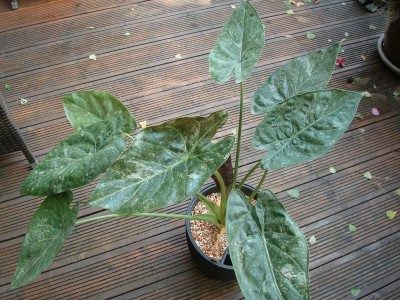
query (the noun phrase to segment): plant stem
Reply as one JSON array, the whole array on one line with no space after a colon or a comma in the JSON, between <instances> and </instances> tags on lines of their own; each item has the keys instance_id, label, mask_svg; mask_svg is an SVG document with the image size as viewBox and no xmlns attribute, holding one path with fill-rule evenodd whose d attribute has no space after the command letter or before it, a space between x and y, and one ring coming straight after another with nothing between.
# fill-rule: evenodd
<instances>
[{"instance_id":1,"label":"plant stem","mask_svg":"<svg viewBox=\"0 0 400 300\"><path fill-rule=\"evenodd\" d=\"M218 181L220 186L221 198L220 208L222 220L222 223L225 224L225 220L227 203L227 194L226 187L224 183L224 181L222 177L218 171L215 171L214 174Z\"/></svg>"},{"instance_id":2,"label":"plant stem","mask_svg":"<svg viewBox=\"0 0 400 300\"><path fill-rule=\"evenodd\" d=\"M218 221L214 215L207 214L197 215L186 215L174 214L152 213L135 213L128 215L124 215L112 214L96 217L91 218L77 221L74 225L78 225L94 221L111 218L120 217L138 216L139 217L155 217L162 218L179 219L200 220L209 222L215 225L220 229L221 225Z\"/></svg>"},{"instance_id":3,"label":"plant stem","mask_svg":"<svg viewBox=\"0 0 400 300\"><path fill-rule=\"evenodd\" d=\"M108 215L100 216L87 219L80 220L76 221L75 225L78 225L94 221L105 219L117 217L123 217L123 216L116 214L110 214Z\"/></svg>"},{"instance_id":4,"label":"plant stem","mask_svg":"<svg viewBox=\"0 0 400 300\"><path fill-rule=\"evenodd\" d=\"M215 225L220 229L221 225L218 221L215 215L210 214L192 215L171 214L153 213L139 213L135 214L136 213L129 215L131 216L152 217L163 218L178 219L199 220L209 222Z\"/></svg>"},{"instance_id":5,"label":"plant stem","mask_svg":"<svg viewBox=\"0 0 400 300\"><path fill-rule=\"evenodd\" d=\"M236 152L235 163L234 173L233 188L237 187L236 186L237 177L239 164L240 154L241 137L242 133L243 113L243 99L244 89L243 82L241 82L240 85L240 106L239 121L238 136Z\"/></svg>"},{"instance_id":6,"label":"plant stem","mask_svg":"<svg viewBox=\"0 0 400 300\"><path fill-rule=\"evenodd\" d=\"M257 187L250 196L249 198L250 202L252 198L253 199L258 192L262 185L268 173L268 172L266 169Z\"/></svg>"},{"instance_id":7,"label":"plant stem","mask_svg":"<svg viewBox=\"0 0 400 300\"><path fill-rule=\"evenodd\" d=\"M221 215L221 211L219 206L213 202L211 201L206 197L199 193L196 193L197 198L205 205L210 213L213 212L219 222L222 223L223 219Z\"/></svg>"},{"instance_id":8,"label":"plant stem","mask_svg":"<svg viewBox=\"0 0 400 300\"><path fill-rule=\"evenodd\" d=\"M126 133L124 133L125 136L129 138L133 141L134 139L135 138L130 135Z\"/></svg>"},{"instance_id":9,"label":"plant stem","mask_svg":"<svg viewBox=\"0 0 400 300\"><path fill-rule=\"evenodd\" d=\"M241 189L243 185L249 177L257 168L260 164L261 162L259 161L249 170L241 181L238 187L236 188L239 190Z\"/></svg>"}]
</instances>

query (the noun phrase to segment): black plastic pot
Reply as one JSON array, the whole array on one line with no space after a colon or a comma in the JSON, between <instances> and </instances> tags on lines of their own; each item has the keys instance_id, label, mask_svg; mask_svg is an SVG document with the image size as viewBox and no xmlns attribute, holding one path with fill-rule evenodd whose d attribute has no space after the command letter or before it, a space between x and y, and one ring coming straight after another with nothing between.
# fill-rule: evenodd
<instances>
[{"instance_id":1,"label":"black plastic pot","mask_svg":"<svg viewBox=\"0 0 400 300\"><path fill-rule=\"evenodd\" d=\"M393 63L392 62L386 54L384 47L384 35L383 35L379 38L378 43L378 51L381 58L385 65L393 72L397 75L400 76L400 68L399 68Z\"/></svg>"},{"instance_id":2,"label":"black plastic pot","mask_svg":"<svg viewBox=\"0 0 400 300\"><path fill-rule=\"evenodd\" d=\"M236 278L230 257L229 253L229 249L226 250L220 262L214 260L210 258L205 254L202 251L198 246L193 237L190 228L190 221L185 219L187 241L190 252L193 259L203 273L211 278L223 281L227 281L232 280ZM213 183L211 183L204 186L200 191L202 195L206 196L213 193L219 192L219 188ZM194 208L198 202L198 198L195 196L192 197L187 210L185 214L191 215ZM248 185L243 185L242 189L241 189L244 194L249 195L254 191L254 188Z\"/></svg>"},{"instance_id":3,"label":"black plastic pot","mask_svg":"<svg viewBox=\"0 0 400 300\"><path fill-rule=\"evenodd\" d=\"M381 58L388 68L400 77L400 11L400 1L396 1L392 0L394 1L389 2L387 21L385 30L384 35L381 36L378 42L378 51Z\"/></svg>"}]
</instances>

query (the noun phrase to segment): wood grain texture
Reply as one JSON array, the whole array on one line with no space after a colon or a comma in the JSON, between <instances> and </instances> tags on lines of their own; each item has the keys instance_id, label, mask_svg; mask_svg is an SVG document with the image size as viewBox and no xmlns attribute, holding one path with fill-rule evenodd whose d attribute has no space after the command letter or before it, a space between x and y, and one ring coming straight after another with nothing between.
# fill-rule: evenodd
<instances>
[{"instance_id":1,"label":"wood grain texture","mask_svg":"<svg viewBox=\"0 0 400 300\"><path fill-rule=\"evenodd\" d=\"M400 185L400 99L392 93L400 88L400 79L384 67L375 45L386 23L381 15L367 13L356 1L328 0L294 9L295 15L287 15L281 1L253 1L266 27L266 46L252 76L245 83L245 118L239 176L243 176L263 154L251 148L251 137L261 116L250 116L249 102L253 92L270 74L290 59L327 46L346 37L340 56L346 59L346 66L335 70L328 87L370 92L371 97L363 99L358 109L365 119L354 119L341 141L325 157L293 167L271 172L264 184L278 195L290 214L299 224L306 237L316 235L317 243L311 246L311 295L313 299L353 299L351 288L360 288L358 299L399 299L400 273L400 218L388 219L385 214L388 209L400 212L400 198L394 192ZM0 7L0 88L12 115L33 152L40 160L61 139L73 132L63 112L62 98L65 93L81 90L99 89L114 94L128 107L138 121L146 120L148 125L159 124L171 118L181 116L206 115L225 107L230 115L227 123L218 134L217 139L229 135L237 123L239 87L231 81L223 85L213 84L208 73L208 53L236 1L130 0L21 0L19 10L11 11L3 3ZM201 274L190 258L184 235L184 221L136 218L116 219L82 225L75 229L52 265L35 281L23 288L10 290L10 282L17 263L19 250L30 218L44 198L20 196L20 186L30 169L21 152L0 156L0 299L243 299L236 282L222 283L208 278ZM74 191L75 200L86 201L93 190L94 183ZM82 205L79 218L106 214L100 209ZM165 208L163 212L183 213L187 207L185 203ZM301 193L299 198L291 198L286 191L296 188ZM362 78L360 83L346 83L349 76ZM306 31L316 34L316 40L306 39ZM362 174L368 170L374 178L368 181ZM372 116L372 107L378 108L381 116ZM349 232L348 223L357 226L356 232ZM249 179L255 185L260 172ZM96 53L97 61L89 60L88 55ZM336 174L329 173L330 167L336 167ZM28 103L21 105L20 98L28 99ZM6 83L11 84L11 90L3 89ZM183 59L174 58L179 52Z\"/></svg>"}]
</instances>

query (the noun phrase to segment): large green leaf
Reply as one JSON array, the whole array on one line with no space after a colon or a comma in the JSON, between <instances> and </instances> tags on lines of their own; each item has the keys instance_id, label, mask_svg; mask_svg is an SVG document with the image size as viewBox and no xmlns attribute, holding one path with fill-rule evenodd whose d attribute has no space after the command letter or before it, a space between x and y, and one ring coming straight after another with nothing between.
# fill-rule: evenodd
<instances>
[{"instance_id":1,"label":"large green leaf","mask_svg":"<svg viewBox=\"0 0 400 300\"><path fill-rule=\"evenodd\" d=\"M66 138L54 147L47 155L30 173L23 182L21 193L27 195L33 195L42 196L60 193L89 183L100 174L108 169L111 165L120 155L124 149L126 144L125 140L121 136L121 128L124 121L122 117L117 117L111 120L93 124Z\"/></svg>"},{"instance_id":2,"label":"large green leaf","mask_svg":"<svg viewBox=\"0 0 400 300\"><path fill-rule=\"evenodd\" d=\"M265 35L263 25L257 12L250 2L244 1L233 13L225 25L215 45L211 51L209 57L209 70L212 78L217 82L222 83L228 81L234 73L237 83L244 81L252 72L264 46Z\"/></svg>"},{"instance_id":3,"label":"large green leaf","mask_svg":"<svg viewBox=\"0 0 400 300\"><path fill-rule=\"evenodd\" d=\"M251 106L252 113L257 114L268 112L276 105L296 95L321 89L326 87L330 79L335 66L336 59L341 43L337 43L327 48L309 55L296 58L287 63L269 77L259 88L252 97Z\"/></svg>"},{"instance_id":4,"label":"large green leaf","mask_svg":"<svg viewBox=\"0 0 400 300\"><path fill-rule=\"evenodd\" d=\"M309 262L309 253L307 243L300 229L287 213L282 205L271 191L263 190L259 193L256 206L252 206L241 191L235 190L229 195L227 211L227 232L229 249L236 276L242 292L246 299L309 299L309 276L308 272Z\"/></svg>"},{"instance_id":5,"label":"large green leaf","mask_svg":"<svg viewBox=\"0 0 400 300\"><path fill-rule=\"evenodd\" d=\"M332 148L335 143L340 139L352 120L362 96L362 94L340 90L321 90L323 91L310 92L296 96L276 106L266 114L264 118L259 124L253 137L253 146L257 149L262 149L268 151L267 155L261 160L261 167L268 170L278 169L319 157L323 155Z\"/></svg>"},{"instance_id":6,"label":"large green leaf","mask_svg":"<svg viewBox=\"0 0 400 300\"><path fill-rule=\"evenodd\" d=\"M182 118L157 126L147 128L137 135L131 147L115 163L102 178L90 199L90 205L103 207L116 213L125 214L144 212L167 206L184 200L198 191L204 183L212 174L228 157L234 142L234 137L228 137L214 144L210 143L212 138L220 127L227 121L227 111L219 111L207 117Z\"/></svg>"},{"instance_id":7,"label":"large green leaf","mask_svg":"<svg viewBox=\"0 0 400 300\"><path fill-rule=\"evenodd\" d=\"M64 108L66 116L74 129L78 131L92 124L106 120L108 120L116 116L123 116L125 119L125 123L121 130L127 133L133 133L136 129L136 124L135 120L127 108L114 96L108 93L100 91L81 91L73 93L67 94L64 97Z\"/></svg>"},{"instance_id":8,"label":"large green leaf","mask_svg":"<svg viewBox=\"0 0 400 300\"><path fill-rule=\"evenodd\" d=\"M71 210L70 205L73 198L73 194L69 191L62 193L47 197L34 214L29 224L21 250L17 267L11 284L11 288L17 288L22 286L34 279L45 269L50 265L62 247L65 241L74 227L79 208L78 201Z\"/></svg>"}]
</instances>

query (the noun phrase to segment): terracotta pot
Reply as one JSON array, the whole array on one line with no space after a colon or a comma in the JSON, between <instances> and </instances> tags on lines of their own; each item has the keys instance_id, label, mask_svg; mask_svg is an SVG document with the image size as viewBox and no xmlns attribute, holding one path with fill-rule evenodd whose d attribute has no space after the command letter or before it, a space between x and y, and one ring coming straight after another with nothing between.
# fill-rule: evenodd
<instances>
[{"instance_id":1,"label":"terracotta pot","mask_svg":"<svg viewBox=\"0 0 400 300\"><path fill-rule=\"evenodd\" d=\"M185 220L187 241L190 252L193 259L198 266L201 271L206 275L210 277L218 280L227 281L232 280L236 278L230 257L229 253L229 249L226 250L220 262L218 262L210 258L200 249L195 241L191 232L189 220ZM214 183L210 183L203 187L203 189L199 191L202 195L206 196L213 193L219 192L218 187ZM198 202L198 197L192 197L187 210L185 214L191 215L194 208ZM249 196L254 190L254 188L248 185L243 185L242 189L241 189L243 193Z\"/></svg>"}]
</instances>

